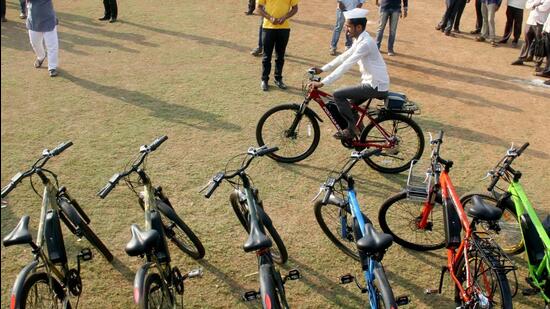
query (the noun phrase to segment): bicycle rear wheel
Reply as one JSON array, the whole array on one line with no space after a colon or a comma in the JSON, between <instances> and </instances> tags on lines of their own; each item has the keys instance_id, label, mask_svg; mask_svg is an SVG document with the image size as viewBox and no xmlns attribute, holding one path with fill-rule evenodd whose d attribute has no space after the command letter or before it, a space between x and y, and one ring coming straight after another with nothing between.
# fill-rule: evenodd
<instances>
[{"instance_id":1,"label":"bicycle rear wheel","mask_svg":"<svg viewBox=\"0 0 550 309\"><path fill-rule=\"evenodd\" d=\"M268 154L269 157L277 161L285 163L292 163L300 161L306 158L312 154L318 145L320 137L320 132L319 125L313 113L308 108L302 116L298 115L299 105L295 104L284 104L275 107L267 111L260 119L256 128L256 138L259 146L267 145L272 146L276 146L280 149L277 152ZM294 122L297 121L297 117L301 117L296 127L293 132L289 131Z\"/></svg>"},{"instance_id":2,"label":"bicycle rear wheel","mask_svg":"<svg viewBox=\"0 0 550 309\"><path fill-rule=\"evenodd\" d=\"M140 309L170 309L174 308L173 303L174 305L175 300L174 296L168 291L163 291L162 281L160 275L156 273L151 273L147 275L145 280L143 293L145 293L141 299L139 306Z\"/></svg>"},{"instance_id":3,"label":"bicycle rear wheel","mask_svg":"<svg viewBox=\"0 0 550 309\"><path fill-rule=\"evenodd\" d=\"M49 308L63 308L63 301L65 297L65 294L61 285L57 279L53 277L49 278L46 273L41 272L39 273L34 273L27 278L24 284L22 294L22 298L20 302L22 309ZM52 283L53 291L50 286L50 278ZM68 307L70 309L70 303Z\"/></svg>"},{"instance_id":4,"label":"bicycle rear wheel","mask_svg":"<svg viewBox=\"0 0 550 309\"><path fill-rule=\"evenodd\" d=\"M393 236L395 242L407 248L419 251L425 251L438 249L444 247L445 243L445 238L443 213L438 209L441 205L436 204L430 213L426 228L422 229L418 227L425 202L421 201L408 199L406 192L401 192L391 197L384 202L379 210L379 223L382 231Z\"/></svg>"},{"instance_id":5,"label":"bicycle rear wheel","mask_svg":"<svg viewBox=\"0 0 550 309\"><path fill-rule=\"evenodd\" d=\"M375 280L374 283L376 296L378 304L378 308L390 309L397 308L397 305L395 300L394 295L382 265L377 262L374 271Z\"/></svg>"},{"instance_id":6,"label":"bicycle rear wheel","mask_svg":"<svg viewBox=\"0 0 550 309\"><path fill-rule=\"evenodd\" d=\"M515 209L508 205L505 205L503 209L502 217L498 220L498 225L500 229L498 232L486 222L481 222L475 226L478 230L490 233L492 237L504 251L505 253L513 255L519 254L525 250L523 240L521 229ZM497 207L497 200L492 196L482 193L470 193L461 197L461 202L466 212L472 205L473 207L472 197L476 195L481 197L486 204Z\"/></svg>"},{"instance_id":7,"label":"bicycle rear wheel","mask_svg":"<svg viewBox=\"0 0 550 309\"><path fill-rule=\"evenodd\" d=\"M374 122L369 123L363 131L360 138L361 143L368 143L373 145L372 148L378 148L382 149L382 153L376 156L372 156L365 158L365 162L371 167L379 172L388 173L398 173L408 169L412 160L418 160L422 155L425 143L423 133L419 125L410 118L400 114L388 113L384 113L375 119ZM390 143L382 133L379 127L383 129L396 144L390 148L383 148Z\"/></svg>"}]
</instances>

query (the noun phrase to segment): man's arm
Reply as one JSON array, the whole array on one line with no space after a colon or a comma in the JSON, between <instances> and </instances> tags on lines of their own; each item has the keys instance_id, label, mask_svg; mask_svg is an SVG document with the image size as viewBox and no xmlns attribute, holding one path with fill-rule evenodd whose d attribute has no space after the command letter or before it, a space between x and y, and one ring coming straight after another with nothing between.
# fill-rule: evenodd
<instances>
[{"instance_id":1,"label":"man's arm","mask_svg":"<svg viewBox=\"0 0 550 309\"><path fill-rule=\"evenodd\" d=\"M331 71L336 67L342 64L348 57L352 55L355 49L352 45L352 47L344 52L327 64L322 67L320 71L325 72Z\"/></svg>"},{"instance_id":2,"label":"man's arm","mask_svg":"<svg viewBox=\"0 0 550 309\"><path fill-rule=\"evenodd\" d=\"M363 57L368 54L368 44L363 44L354 48L353 47L353 53L350 55L348 54L344 61L329 75L324 78L321 82L324 85L328 85L332 83L338 79L346 72ZM348 52L352 50L351 48L348 51L337 58L337 59L343 56Z\"/></svg>"},{"instance_id":3,"label":"man's arm","mask_svg":"<svg viewBox=\"0 0 550 309\"><path fill-rule=\"evenodd\" d=\"M338 5L338 7L341 11L345 11L345 6L341 1L337 1Z\"/></svg>"},{"instance_id":4,"label":"man's arm","mask_svg":"<svg viewBox=\"0 0 550 309\"><path fill-rule=\"evenodd\" d=\"M550 0L544 0L540 5L536 7L536 9L538 12L545 13L549 11L550 9Z\"/></svg>"},{"instance_id":5,"label":"man's arm","mask_svg":"<svg viewBox=\"0 0 550 309\"><path fill-rule=\"evenodd\" d=\"M298 5L294 5L296 6L292 6L291 10L284 16L283 17L278 19L278 24L281 24L286 20L290 18L295 15L298 11Z\"/></svg>"},{"instance_id":6,"label":"man's arm","mask_svg":"<svg viewBox=\"0 0 550 309\"><path fill-rule=\"evenodd\" d=\"M261 16L267 19L272 23L275 24L276 19L272 16L268 14L265 10L265 9L264 5L258 4L258 11Z\"/></svg>"}]
</instances>

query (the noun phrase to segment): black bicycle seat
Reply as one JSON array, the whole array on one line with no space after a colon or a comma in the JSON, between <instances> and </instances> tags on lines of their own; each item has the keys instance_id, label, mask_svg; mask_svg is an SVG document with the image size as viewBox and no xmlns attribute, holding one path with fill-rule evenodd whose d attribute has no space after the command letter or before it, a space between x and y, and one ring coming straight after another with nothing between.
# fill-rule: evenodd
<instances>
[{"instance_id":1,"label":"black bicycle seat","mask_svg":"<svg viewBox=\"0 0 550 309\"><path fill-rule=\"evenodd\" d=\"M126 253L130 256L136 256L144 254L151 251L154 246L158 240L159 236L158 232L154 230L143 231L135 224L131 224L131 230L132 238L126 246L125 249Z\"/></svg>"},{"instance_id":2,"label":"black bicycle seat","mask_svg":"<svg viewBox=\"0 0 550 309\"><path fill-rule=\"evenodd\" d=\"M32 237L28 230L28 226L30 218L29 216L25 215L20 220L18 224L3 240L3 246L7 247L12 245L32 243Z\"/></svg>"},{"instance_id":3,"label":"black bicycle seat","mask_svg":"<svg viewBox=\"0 0 550 309\"><path fill-rule=\"evenodd\" d=\"M247 240L243 246L244 252L250 252L272 247L272 241L263 233L262 233L257 225L251 224L251 230L249 236Z\"/></svg>"},{"instance_id":4,"label":"black bicycle seat","mask_svg":"<svg viewBox=\"0 0 550 309\"><path fill-rule=\"evenodd\" d=\"M495 221L499 219L502 215L502 210L496 207L486 204L480 196L476 195L472 197L473 206L467 210L469 216L480 220L489 221Z\"/></svg>"},{"instance_id":5,"label":"black bicycle seat","mask_svg":"<svg viewBox=\"0 0 550 309\"><path fill-rule=\"evenodd\" d=\"M393 237L389 234L381 233L376 232L376 231L371 223L366 223L365 226L366 233L364 237L360 238L357 242L357 247L362 250L369 254L380 252L390 247L393 241Z\"/></svg>"}]
</instances>

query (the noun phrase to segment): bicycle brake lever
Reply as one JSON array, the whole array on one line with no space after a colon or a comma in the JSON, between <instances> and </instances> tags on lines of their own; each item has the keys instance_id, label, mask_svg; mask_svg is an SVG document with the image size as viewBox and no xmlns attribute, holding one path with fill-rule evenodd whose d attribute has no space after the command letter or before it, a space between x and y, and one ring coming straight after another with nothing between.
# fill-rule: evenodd
<instances>
[{"instance_id":1,"label":"bicycle brake lever","mask_svg":"<svg viewBox=\"0 0 550 309\"><path fill-rule=\"evenodd\" d=\"M433 137L431 132L428 132L428 134L430 138L430 144L434 143L433 142Z\"/></svg>"},{"instance_id":2,"label":"bicycle brake lever","mask_svg":"<svg viewBox=\"0 0 550 309\"><path fill-rule=\"evenodd\" d=\"M4 199L1 199L1 207L2 209L7 207L8 205L8 201Z\"/></svg>"},{"instance_id":3,"label":"bicycle brake lever","mask_svg":"<svg viewBox=\"0 0 550 309\"><path fill-rule=\"evenodd\" d=\"M211 179L205 186L198 191L198 193L202 193L204 191L213 183L213 179Z\"/></svg>"},{"instance_id":4,"label":"bicycle brake lever","mask_svg":"<svg viewBox=\"0 0 550 309\"><path fill-rule=\"evenodd\" d=\"M326 191L326 189L324 185L320 187L319 191L315 196L310 202L312 202L316 201L319 196L320 196L323 191Z\"/></svg>"}]
</instances>

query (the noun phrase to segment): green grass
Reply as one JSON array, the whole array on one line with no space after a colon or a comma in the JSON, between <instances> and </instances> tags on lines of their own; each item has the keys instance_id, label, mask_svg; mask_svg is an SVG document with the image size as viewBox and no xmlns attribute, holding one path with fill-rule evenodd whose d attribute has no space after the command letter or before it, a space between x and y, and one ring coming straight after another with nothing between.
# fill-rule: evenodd
<instances>
[{"instance_id":1,"label":"green grass","mask_svg":"<svg viewBox=\"0 0 550 309\"><path fill-rule=\"evenodd\" d=\"M105 24L96 20L102 12L101 2L61 1L54 2L60 21L60 76L50 80L45 69L33 69L33 56L23 23L16 19L16 1L8 1L8 23L2 23L1 60L1 184L6 184L12 175L30 165L44 148L51 148L64 140L73 140L74 146L48 164L92 218L92 227L117 258L112 266L99 257L83 265L84 293L80 300L81 308L132 308L132 279L142 260L128 257L122 250L130 237L129 226L133 223L143 224L143 215L130 191L119 185L104 202L94 194L137 153L138 147L165 133L170 139L151 156L148 165L153 182L163 186L181 217L198 235L207 249L205 260L197 263L172 247L173 264L183 270L204 267L205 277L186 283L185 303L190 307L257 307L259 303L242 303L240 293L257 287L255 257L241 250L246 237L228 203L229 186L223 185L209 201L196 192L232 156L255 144L255 125L262 114L276 104L301 101L301 80L308 67L329 62L328 48L334 16L334 3L319 0L303 1L293 24L285 67L285 80L291 90L263 93L259 90L260 60L247 54L257 43L258 18L243 16L247 1L156 1L120 2L119 24ZM416 118L426 134L441 129L447 131L441 155L456 162L451 174L460 194L481 189L489 181L481 179L503 154L510 143L532 142L530 148L515 164L524 174L522 182L539 213L549 213L550 147L547 136L550 91L517 83L513 79L530 79L531 69L507 66L517 56L518 50L504 47L496 49L472 41L470 36L450 40L431 30L443 11L442 4L421 0L411 5L410 17L400 22L396 48L398 57L387 59L393 90L404 92L422 107L422 115ZM337 285L338 275L361 270L356 262L339 252L323 235L314 218L311 200L331 169L337 168L350 152L330 137L334 131L326 122L321 125L322 138L318 150L301 164L283 165L268 159L258 160L249 171L267 209L289 250L290 262L283 269L300 268L305 278L287 284L288 303L297 308L366 307L368 298L351 285ZM440 268L446 261L444 250L426 254L407 251L394 244L383 261L396 295L409 294L413 301L409 308L453 308L451 287L441 295L424 295L424 289L436 287ZM403 187L406 175L385 176L359 164L352 173L358 178L358 196L364 210L376 224L378 205ZM36 234L40 202L25 181L9 197L9 207L2 209L1 232L4 237L25 213L31 215L31 230ZM11 286L19 270L32 258L29 247L12 247L1 250L2 306L7 308ZM76 252L88 244L65 231L66 246L74 266ZM517 308L541 308L541 298L517 296L514 300ZM520 288L525 288L525 256L516 257ZM337 83L335 87L357 83L359 73L356 69ZM463 27L473 24L472 12L468 11ZM503 9L497 16L497 30L504 23ZM376 21L374 5L370 2L372 20ZM376 29L374 24L368 24L371 34Z\"/></svg>"}]
</instances>

